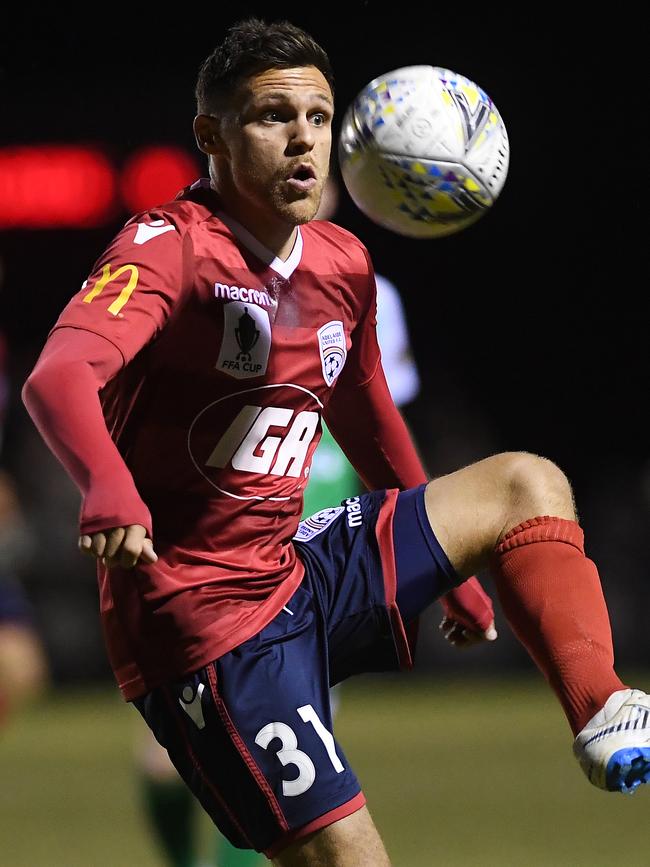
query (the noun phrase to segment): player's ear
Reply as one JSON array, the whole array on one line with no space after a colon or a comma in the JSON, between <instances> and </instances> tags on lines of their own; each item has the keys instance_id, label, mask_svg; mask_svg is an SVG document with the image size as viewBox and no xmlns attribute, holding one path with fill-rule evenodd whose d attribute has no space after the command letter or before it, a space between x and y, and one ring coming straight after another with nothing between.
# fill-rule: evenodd
<instances>
[{"instance_id":1,"label":"player's ear","mask_svg":"<svg viewBox=\"0 0 650 867\"><path fill-rule=\"evenodd\" d=\"M193 124L194 133L198 148L204 153L217 155L225 153L225 145L220 134L218 119L212 116L204 114L198 114L195 118Z\"/></svg>"}]
</instances>

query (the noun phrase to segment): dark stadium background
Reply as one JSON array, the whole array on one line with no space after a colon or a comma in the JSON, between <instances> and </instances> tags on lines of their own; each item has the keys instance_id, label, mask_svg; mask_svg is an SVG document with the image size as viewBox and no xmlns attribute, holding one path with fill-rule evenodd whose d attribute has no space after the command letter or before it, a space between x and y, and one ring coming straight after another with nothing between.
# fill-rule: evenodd
<instances>
[{"instance_id":1,"label":"dark stadium background","mask_svg":"<svg viewBox=\"0 0 650 867\"><path fill-rule=\"evenodd\" d=\"M373 225L344 196L338 220L367 243L378 269L401 288L424 388L407 415L431 474L439 474L500 449L523 449L543 454L561 464L574 483L590 554L600 562L620 659L626 665L648 664L650 466L644 409L648 398L648 299L644 219L647 211L647 91L638 28L620 5L606 17L569 24L562 13L545 6L523 13L499 8L476 18L461 6L381 8L377 2L341 4L242 4L232 14L215 7L113 6L72 15L57 6L16 16L0 35L1 146L79 144L98 146L118 169L137 149L156 144L179 146L201 163L192 138L193 86L199 64L221 38L225 25L251 11L270 19L284 16L309 30L330 53L337 78L338 122L350 100L368 80L390 69L419 62L447 66L475 80L491 95L507 123L512 160L506 186L492 213L460 235L435 242L405 240ZM60 683L110 678L102 650L93 571L75 552L76 493L40 442L19 401L19 390L61 308L81 283L97 255L130 214L117 208L111 219L93 229L3 229L0 243L4 275L0 296L0 321L10 343L14 397L2 459L15 475L39 544L25 578ZM500 646L458 656L433 635L434 615L422 630L421 670L527 670L530 664L503 627Z\"/></svg>"}]
</instances>

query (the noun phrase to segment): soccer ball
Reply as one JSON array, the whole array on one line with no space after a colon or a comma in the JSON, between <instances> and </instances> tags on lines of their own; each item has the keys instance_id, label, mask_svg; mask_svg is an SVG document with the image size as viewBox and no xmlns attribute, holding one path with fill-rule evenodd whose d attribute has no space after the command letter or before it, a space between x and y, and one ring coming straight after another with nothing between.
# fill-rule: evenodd
<instances>
[{"instance_id":1,"label":"soccer ball","mask_svg":"<svg viewBox=\"0 0 650 867\"><path fill-rule=\"evenodd\" d=\"M508 137L502 118L487 94L470 80L447 69L425 65L399 68L373 80L360 92L345 114L339 140L339 159L344 182L355 204L375 223L400 234L417 238L433 238L453 234L475 222L490 208L503 188L507 173L509 157Z\"/></svg>"}]
</instances>

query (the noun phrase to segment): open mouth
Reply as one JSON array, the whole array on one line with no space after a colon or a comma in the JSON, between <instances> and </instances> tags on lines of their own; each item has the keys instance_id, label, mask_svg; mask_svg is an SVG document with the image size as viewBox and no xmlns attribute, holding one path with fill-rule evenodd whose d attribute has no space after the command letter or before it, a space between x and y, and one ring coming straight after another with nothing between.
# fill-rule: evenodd
<instances>
[{"instance_id":1,"label":"open mouth","mask_svg":"<svg viewBox=\"0 0 650 867\"><path fill-rule=\"evenodd\" d=\"M301 191L310 191L316 184L316 174L312 166L306 165L298 165L286 181L294 188Z\"/></svg>"},{"instance_id":2,"label":"open mouth","mask_svg":"<svg viewBox=\"0 0 650 867\"><path fill-rule=\"evenodd\" d=\"M293 173L290 177L300 180L308 180L314 178L315 180L315 172L311 166L299 166Z\"/></svg>"}]
</instances>

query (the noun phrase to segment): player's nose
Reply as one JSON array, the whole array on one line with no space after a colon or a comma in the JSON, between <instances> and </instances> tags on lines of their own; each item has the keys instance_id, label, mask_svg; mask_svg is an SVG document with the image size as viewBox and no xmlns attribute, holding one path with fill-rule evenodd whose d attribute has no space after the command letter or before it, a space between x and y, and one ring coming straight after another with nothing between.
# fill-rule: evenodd
<instances>
[{"instance_id":1,"label":"player's nose","mask_svg":"<svg viewBox=\"0 0 650 867\"><path fill-rule=\"evenodd\" d=\"M313 149L315 142L314 129L306 115L295 119L291 126L289 143L289 147L293 153L300 153Z\"/></svg>"}]
</instances>

